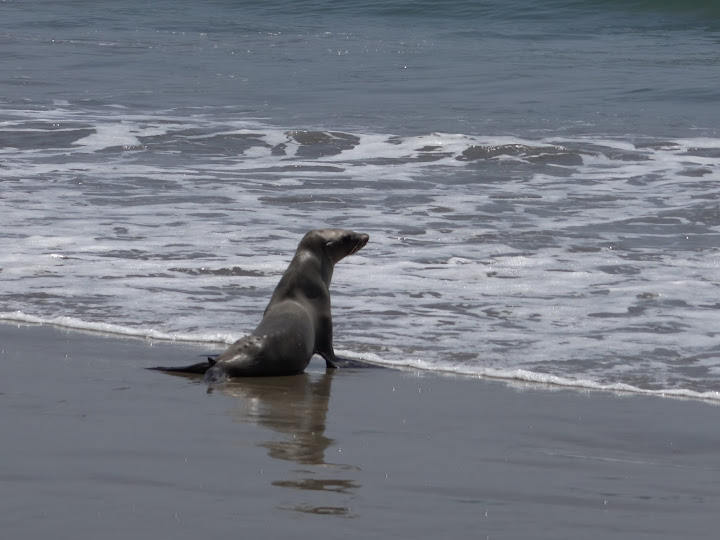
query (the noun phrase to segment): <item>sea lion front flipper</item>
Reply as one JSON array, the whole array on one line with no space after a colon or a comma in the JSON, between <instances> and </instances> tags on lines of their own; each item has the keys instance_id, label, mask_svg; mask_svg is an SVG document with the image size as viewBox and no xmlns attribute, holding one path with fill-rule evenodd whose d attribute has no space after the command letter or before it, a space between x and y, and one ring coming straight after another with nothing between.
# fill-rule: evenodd
<instances>
[{"instance_id":1,"label":"sea lion front flipper","mask_svg":"<svg viewBox=\"0 0 720 540\"><path fill-rule=\"evenodd\" d=\"M338 366L336 362L336 358L334 353L331 349L330 353L322 352L319 353L324 359L326 363L326 368L331 369L338 369Z\"/></svg>"},{"instance_id":2,"label":"sea lion front flipper","mask_svg":"<svg viewBox=\"0 0 720 540\"><path fill-rule=\"evenodd\" d=\"M330 307L328 302L326 309L328 313L323 313L319 318L318 324L319 328L316 334L315 353L320 354L325 360L327 368L337 369L339 367L336 362L336 358L332 343L333 339L332 318L329 311Z\"/></svg>"}]
</instances>

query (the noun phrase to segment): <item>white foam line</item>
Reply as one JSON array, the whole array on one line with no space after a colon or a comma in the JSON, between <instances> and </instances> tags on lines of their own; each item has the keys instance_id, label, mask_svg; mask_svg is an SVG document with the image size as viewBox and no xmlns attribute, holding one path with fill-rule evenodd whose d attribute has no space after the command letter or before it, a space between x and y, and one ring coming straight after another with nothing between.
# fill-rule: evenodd
<instances>
[{"instance_id":1,"label":"white foam line","mask_svg":"<svg viewBox=\"0 0 720 540\"><path fill-rule=\"evenodd\" d=\"M506 370L474 368L459 366L436 366L422 361L398 362L389 362L381 359L373 354L354 354L350 351L341 351L341 356L348 356L378 364L404 369L413 369L435 373L458 375L480 378L499 380L508 382L519 381L541 385L547 385L560 388L590 390L626 394L643 395L667 398L702 400L720 406L720 391L698 392L685 389L674 389L652 390L636 387L625 383L605 384L583 379L572 379L549 374L534 372L522 369Z\"/></svg>"},{"instance_id":2,"label":"white foam line","mask_svg":"<svg viewBox=\"0 0 720 540\"><path fill-rule=\"evenodd\" d=\"M19 311L0 313L0 321L59 326L64 328L141 338L166 341L173 341L203 343L231 344L239 337L226 334L209 334L173 333L162 332L152 329L139 329L106 323L90 322L65 316L45 318L23 313Z\"/></svg>"}]
</instances>

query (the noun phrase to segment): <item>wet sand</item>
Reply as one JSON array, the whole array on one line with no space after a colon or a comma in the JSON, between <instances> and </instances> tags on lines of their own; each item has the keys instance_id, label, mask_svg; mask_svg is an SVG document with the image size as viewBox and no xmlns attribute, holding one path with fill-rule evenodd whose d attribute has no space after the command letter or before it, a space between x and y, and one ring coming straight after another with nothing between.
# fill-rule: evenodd
<instances>
[{"instance_id":1,"label":"wet sand","mask_svg":"<svg viewBox=\"0 0 720 540\"><path fill-rule=\"evenodd\" d=\"M720 407L708 403L533 386L512 386L502 382L382 369L345 369L326 374L322 360L314 360L305 375L286 378L250 379L211 391L197 380L146 371L143 367L193 363L209 347L156 342L6 323L0 325L0 422L2 437L0 526L5 538L219 539L258 536L262 538L383 538L638 539L716 538L720 500Z\"/></svg>"}]
</instances>

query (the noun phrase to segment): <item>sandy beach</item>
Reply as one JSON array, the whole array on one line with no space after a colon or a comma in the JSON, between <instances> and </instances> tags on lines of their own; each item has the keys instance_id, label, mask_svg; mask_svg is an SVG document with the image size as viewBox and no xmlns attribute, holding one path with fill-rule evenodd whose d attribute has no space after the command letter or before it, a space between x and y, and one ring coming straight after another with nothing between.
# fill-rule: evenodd
<instances>
[{"instance_id":1,"label":"sandy beach","mask_svg":"<svg viewBox=\"0 0 720 540\"><path fill-rule=\"evenodd\" d=\"M200 381L143 370L145 366L190 363L213 348L5 323L0 325L2 458L0 462L1 524L4 538L131 538L216 539L232 537L353 538L669 539L715 538L720 498L720 407L705 402L579 391L386 369L348 369L326 374L322 360L313 360L307 373L296 377L247 380L209 391Z\"/></svg>"}]
</instances>

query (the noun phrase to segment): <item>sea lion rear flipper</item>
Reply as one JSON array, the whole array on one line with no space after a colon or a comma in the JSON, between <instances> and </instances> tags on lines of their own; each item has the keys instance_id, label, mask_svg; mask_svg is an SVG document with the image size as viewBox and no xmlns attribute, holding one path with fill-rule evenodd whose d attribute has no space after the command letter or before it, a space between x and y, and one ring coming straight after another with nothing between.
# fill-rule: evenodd
<instances>
[{"instance_id":1,"label":"sea lion rear flipper","mask_svg":"<svg viewBox=\"0 0 720 540\"><path fill-rule=\"evenodd\" d=\"M320 352L319 354L323 357L326 363L326 368L329 369L336 369L339 367L335 361L336 359L334 353L328 353Z\"/></svg>"},{"instance_id":2,"label":"sea lion rear flipper","mask_svg":"<svg viewBox=\"0 0 720 540\"><path fill-rule=\"evenodd\" d=\"M329 360L327 358L325 359L326 363L326 368L333 369L338 369L339 366L334 362Z\"/></svg>"},{"instance_id":3,"label":"sea lion rear flipper","mask_svg":"<svg viewBox=\"0 0 720 540\"><path fill-rule=\"evenodd\" d=\"M188 366L176 367L151 367L146 369L166 372L171 373L203 374L216 363L216 360L208 358L207 362L204 362Z\"/></svg>"}]
</instances>

